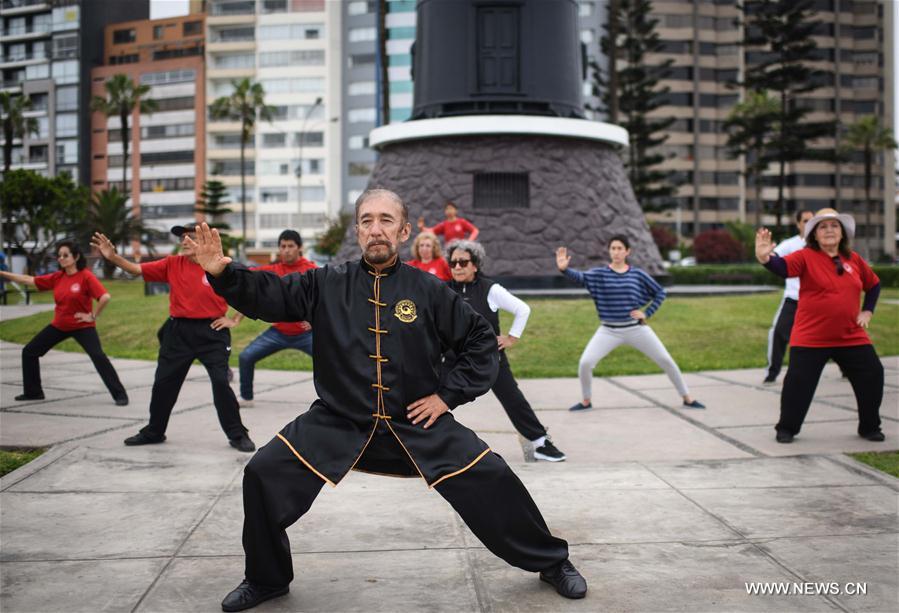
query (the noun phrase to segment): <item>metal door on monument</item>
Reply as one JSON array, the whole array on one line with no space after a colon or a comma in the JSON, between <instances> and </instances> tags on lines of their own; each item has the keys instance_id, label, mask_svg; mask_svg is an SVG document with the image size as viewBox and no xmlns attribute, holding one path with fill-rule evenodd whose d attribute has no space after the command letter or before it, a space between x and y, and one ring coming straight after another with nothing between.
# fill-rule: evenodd
<instances>
[{"instance_id":1,"label":"metal door on monument","mask_svg":"<svg viewBox=\"0 0 899 613\"><path fill-rule=\"evenodd\" d=\"M512 94L519 93L520 54L519 49L519 7L482 7L477 10L477 62L478 93L505 93Z\"/></svg>"}]
</instances>

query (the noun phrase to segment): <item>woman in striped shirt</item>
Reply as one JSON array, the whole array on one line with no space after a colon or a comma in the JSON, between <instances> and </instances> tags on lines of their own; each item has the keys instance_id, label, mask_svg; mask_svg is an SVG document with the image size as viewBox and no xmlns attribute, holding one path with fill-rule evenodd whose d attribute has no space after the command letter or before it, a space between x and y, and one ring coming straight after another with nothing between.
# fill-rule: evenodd
<instances>
[{"instance_id":1,"label":"woman in striped shirt","mask_svg":"<svg viewBox=\"0 0 899 613\"><path fill-rule=\"evenodd\" d=\"M559 247L556 252L557 267L565 276L586 288L594 300L601 324L582 353L579 364L579 375L583 400L569 408L573 411L591 409L592 370L600 360L619 345L628 345L642 352L664 370L683 399L683 407L703 409L704 405L692 398L680 370L658 337L646 323L665 299L666 292L646 271L630 266L626 260L630 253L629 242L625 236L613 236L609 243L610 264L606 267L594 268L583 272L569 268L570 257L565 247Z\"/></svg>"}]
</instances>

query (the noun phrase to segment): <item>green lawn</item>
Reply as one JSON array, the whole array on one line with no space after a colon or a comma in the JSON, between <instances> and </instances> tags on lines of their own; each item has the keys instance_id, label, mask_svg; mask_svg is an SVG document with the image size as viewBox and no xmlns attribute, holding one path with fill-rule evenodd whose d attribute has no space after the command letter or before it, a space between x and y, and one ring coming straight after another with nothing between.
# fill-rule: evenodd
<instances>
[{"instance_id":1,"label":"green lawn","mask_svg":"<svg viewBox=\"0 0 899 613\"><path fill-rule=\"evenodd\" d=\"M26 464L44 453L45 449L25 449L23 450L11 450L13 451L0 450L0 476L3 476Z\"/></svg>"},{"instance_id":2,"label":"green lawn","mask_svg":"<svg viewBox=\"0 0 899 613\"><path fill-rule=\"evenodd\" d=\"M879 470L895 477L899 477L899 451L893 451L889 452L868 452L852 454L852 457Z\"/></svg>"},{"instance_id":3,"label":"green lawn","mask_svg":"<svg viewBox=\"0 0 899 613\"><path fill-rule=\"evenodd\" d=\"M652 320L652 326L684 371L764 367L767 331L780 299L779 291L760 295L686 298L669 298ZM522 377L576 377L579 355L599 323L591 300L585 298L576 300L531 299L532 314L522 341L508 353L516 375ZM164 295L144 297L142 281L111 281L105 283L114 297L97 325L104 348L110 356L154 360L158 350L156 332L166 318L168 297ZM871 334L879 355L899 355L899 305L881 302L872 323ZM602 361L595 372L600 376L662 372L649 360L631 348L620 348ZM0 323L0 339L24 344L53 318L51 312ZM311 359L296 351L283 351L258 363L260 368L291 370L311 370ZM245 319L233 332L232 365L237 366L237 354L269 324ZM61 350L82 351L74 341L69 340L56 347ZM899 299L899 290L885 289L881 298ZM502 318L503 331L508 329L510 318L504 314ZM47 291L40 298L50 298Z\"/></svg>"}]
</instances>

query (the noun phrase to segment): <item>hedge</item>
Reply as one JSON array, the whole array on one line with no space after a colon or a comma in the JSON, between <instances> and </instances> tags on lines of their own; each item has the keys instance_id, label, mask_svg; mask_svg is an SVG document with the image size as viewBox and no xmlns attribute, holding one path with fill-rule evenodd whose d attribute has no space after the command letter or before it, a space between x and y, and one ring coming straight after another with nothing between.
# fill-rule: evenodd
<instances>
[{"instance_id":1,"label":"hedge","mask_svg":"<svg viewBox=\"0 0 899 613\"><path fill-rule=\"evenodd\" d=\"M744 264L708 265L700 265L687 267L673 266L667 269L672 284L695 285L711 284L732 285L783 285L783 280L758 264ZM878 264L871 266L880 279L882 287L899 288L899 266L895 265Z\"/></svg>"}]
</instances>

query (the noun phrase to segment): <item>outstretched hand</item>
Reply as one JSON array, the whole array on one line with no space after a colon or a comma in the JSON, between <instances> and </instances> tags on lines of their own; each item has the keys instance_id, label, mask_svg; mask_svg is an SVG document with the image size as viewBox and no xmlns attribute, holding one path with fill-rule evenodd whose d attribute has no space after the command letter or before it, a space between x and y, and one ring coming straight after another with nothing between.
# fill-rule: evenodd
<instances>
[{"instance_id":1,"label":"outstretched hand","mask_svg":"<svg viewBox=\"0 0 899 613\"><path fill-rule=\"evenodd\" d=\"M224 255L220 236L217 229L212 229L204 222L196 227L196 239L191 239L189 235L185 237L186 245L191 247L198 264L208 273L214 277L220 276L232 259Z\"/></svg>"},{"instance_id":2,"label":"outstretched hand","mask_svg":"<svg viewBox=\"0 0 899 613\"><path fill-rule=\"evenodd\" d=\"M565 271L569 265L572 256L569 255L566 247L558 247L556 251L556 260L557 266L560 271Z\"/></svg>"},{"instance_id":3,"label":"outstretched hand","mask_svg":"<svg viewBox=\"0 0 899 613\"><path fill-rule=\"evenodd\" d=\"M756 232L755 243L755 254L758 261L762 264L766 264L770 258L771 254L776 247L772 241L771 232L766 228L761 228Z\"/></svg>"},{"instance_id":4,"label":"outstretched hand","mask_svg":"<svg viewBox=\"0 0 899 613\"><path fill-rule=\"evenodd\" d=\"M109 260L112 256L116 254L116 249L112 242L103 234L99 232L95 232L92 237L90 242L91 246L97 249L103 258Z\"/></svg>"}]
</instances>

